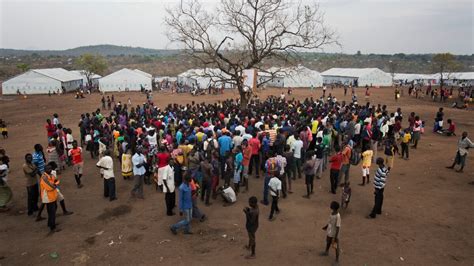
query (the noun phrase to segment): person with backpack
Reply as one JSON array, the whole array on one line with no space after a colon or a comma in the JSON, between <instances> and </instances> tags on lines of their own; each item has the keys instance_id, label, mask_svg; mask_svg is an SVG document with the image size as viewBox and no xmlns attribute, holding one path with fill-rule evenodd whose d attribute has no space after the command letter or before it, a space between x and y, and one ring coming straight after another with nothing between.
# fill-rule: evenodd
<instances>
[{"instance_id":1,"label":"person with backpack","mask_svg":"<svg viewBox=\"0 0 474 266\"><path fill-rule=\"evenodd\" d=\"M263 199L261 202L262 204L267 205L269 204L268 198L269 188L269 183L271 178L276 177L280 170L280 166L278 160L275 155L275 154L271 149L269 152L269 157L265 163L265 172L266 170L264 181ZM280 181L280 186L281 186L281 182ZM281 191L281 187L280 188Z\"/></svg>"},{"instance_id":2,"label":"person with backpack","mask_svg":"<svg viewBox=\"0 0 474 266\"><path fill-rule=\"evenodd\" d=\"M218 150L219 146L217 141L213 136L212 132L208 130L207 134L207 138L204 142L203 145L203 149L205 158L211 159L214 151Z\"/></svg>"}]
</instances>

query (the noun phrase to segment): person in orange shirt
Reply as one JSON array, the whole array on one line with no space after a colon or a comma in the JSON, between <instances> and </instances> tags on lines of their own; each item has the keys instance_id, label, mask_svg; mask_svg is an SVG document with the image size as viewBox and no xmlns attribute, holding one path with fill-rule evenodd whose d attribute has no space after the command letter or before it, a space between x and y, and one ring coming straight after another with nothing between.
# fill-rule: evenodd
<instances>
[{"instance_id":1,"label":"person in orange shirt","mask_svg":"<svg viewBox=\"0 0 474 266\"><path fill-rule=\"evenodd\" d=\"M68 151L68 156L72 157L73 169L76 181L78 189L83 187L81 180L83 172L83 167L82 148L78 146L77 141L73 141L72 144L73 148Z\"/></svg>"},{"instance_id":2,"label":"person in orange shirt","mask_svg":"<svg viewBox=\"0 0 474 266\"><path fill-rule=\"evenodd\" d=\"M55 179L52 173L52 168L50 164L45 166L45 171L42 175L40 179L40 187L41 197L42 203L46 205L48 216L48 226L50 229L50 234L55 232L59 232L61 230L56 228L56 214L57 206L56 202L58 197L57 185L59 184L59 181Z\"/></svg>"},{"instance_id":3,"label":"person in orange shirt","mask_svg":"<svg viewBox=\"0 0 474 266\"><path fill-rule=\"evenodd\" d=\"M242 163L243 167L243 181L247 192L248 190L248 174L250 161L252 154L252 148L248 144L247 140L243 140L242 144L243 154L243 159Z\"/></svg>"},{"instance_id":4,"label":"person in orange shirt","mask_svg":"<svg viewBox=\"0 0 474 266\"><path fill-rule=\"evenodd\" d=\"M349 182L350 159L351 158L352 148L350 141L348 142L347 142L342 151L342 165L339 176L338 181L341 182L342 178L343 174L344 176L344 180L343 184Z\"/></svg>"},{"instance_id":5,"label":"person in orange shirt","mask_svg":"<svg viewBox=\"0 0 474 266\"><path fill-rule=\"evenodd\" d=\"M248 174L252 176L252 169L255 164L256 175L256 178L259 178L260 162L259 152L261 147L261 145L260 141L257 137L257 135L254 131L252 134L252 138L249 142L249 146L251 147L252 153L249 165L249 169Z\"/></svg>"}]
</instances>

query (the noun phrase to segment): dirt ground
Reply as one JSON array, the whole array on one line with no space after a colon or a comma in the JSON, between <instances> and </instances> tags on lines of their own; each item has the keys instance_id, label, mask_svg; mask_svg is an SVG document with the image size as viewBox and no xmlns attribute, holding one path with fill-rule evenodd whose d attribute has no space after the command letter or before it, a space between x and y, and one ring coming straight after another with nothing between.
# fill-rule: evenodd
<instances>
[{"instance_id":1,"label":"dirt ground","mask_svg":"<svg viewBox=\"0 0 474 266\"><path fill-rule=\"evenodd\" d=\"M179 216L165 217L164 195L155 191L151 186L145 186L145 200L132 200L129 196L133 181L124 181L120 176L119 164L115 162L118 201L110 202L102 197L102 181L94 161L86 156L82 190L76 188L71 168L63 172L61 188L68 207L75 214L66 217L59 215L57 220L62 231L49 237L46 221L38 222L26 215L26 191L21 167L25 153L32 152L34 143L46 144L45 119L58 112L62 124L73 129L74 138L79 138L77 125L81 113L90 112L100 106L100 96L96 94L81 100L75 100L72 95L52 96L32 96L26 99L4 97L0 102L0 117L9 123L9 139L0 141L0 146L5 148L12 161L9 182L14 194L10 212L0 213L0 265L67 264L117 265L331 265L334 260L334 250L328 258L318 256L325 246L325 233L322 229L330 213L329 204L332 200L340 201L340 190L336 196L329 193L329 171L324 172L322 180L315 180L315 195L309 200L302 198L305 191L303 180L297 180L289 197L280 201L281 212L273 223L267 220L270 208L260 205L260 226L257 233L257 259L250 261L243 259L247 252L242 248L247 241L243 208L251 194L262 199L263 180L251 178L251 192L239 194L237 204L225 208L218 199L209 207L201 206L201 210L210 218L204 222L192 221L193 235L171 235L169 226L179 220ZM365 219L374 202L372 186L359 187L361 172L360 166L352 166L350 172L353 191L351 204L347 210L342 211L341 246L341 265L474 265L473 187L467 183L474 180L473 154L469 155L465 172L461 174L444 168L451 163L456 151L457 137L445 137L431 133L433 119L440 103L404 97L395 103L392 88L372 89L371 102L387 104L391 111L400 106L405 116L414 110L426 123L428 132L423 135L418 150L410 150L410 161L397 159L386 186L383 215L374 220ZM235 92L227 92L223 95L197 96L154 93L154 102L161 107L168 103L211 102L230 97L238 97ZM452 118L457 124L458 132L468 131L474 140L474 112L454 109L443 103L446 118ZM130 97L133 104L141 104L146 97L140 93L115 94L117 100L124 102ZM295 90L293 97L300 99L310 96L310 90ZM282 90L273 89L260 92L260 97L270 94L279 95ZM340 100L350 100L350 96L342 97L342 88L332 91ZM52 252L58 253L59 258L52 258ZM319 89L313 96L321 96Z\"/></svg>"}]
</instances>

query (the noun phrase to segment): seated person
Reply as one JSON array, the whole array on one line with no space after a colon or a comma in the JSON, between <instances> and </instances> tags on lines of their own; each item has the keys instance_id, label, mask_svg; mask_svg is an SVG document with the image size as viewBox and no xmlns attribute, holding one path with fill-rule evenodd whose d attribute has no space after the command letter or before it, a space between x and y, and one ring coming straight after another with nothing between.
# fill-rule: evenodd
<instances>
[{"instance_id":1,"label":"seated person","mask_svg":"<svg viewBox=\"0 0 474 266\"><path fill-rule=\"evenodd\" d=\"M229 186L221 186L223 187L219 187L216 193L216 195L221 195L224 201L226 206L235 203L237 200L236 195L234 190Z\"/></svg>"},{"instance_id":2,"label":"seated person","mask_svg":"<svg viewBox=\"0 0 474 266\"><path fill-rule=\"evenodd\" d=\"M456 128L456 126L454 122L450 119L448 119L447 122L449 127L447 128L449 129L443 129L438 131L438 133L443 135L450 136L456 136L455 132Z\"/></svg>"}]
</instances>

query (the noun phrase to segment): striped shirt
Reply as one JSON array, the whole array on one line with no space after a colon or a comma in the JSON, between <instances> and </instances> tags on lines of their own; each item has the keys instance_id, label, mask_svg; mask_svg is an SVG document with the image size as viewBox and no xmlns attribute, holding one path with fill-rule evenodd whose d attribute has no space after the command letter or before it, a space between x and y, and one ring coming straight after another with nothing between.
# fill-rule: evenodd
<instances>
[{"instance_id":1,"label":"striped shirt","mask_svg":"<svg viewBox=\"0 0 474 266\"><path fill-rule=\"evenodd\" d=\"M379 167L376 172L374 178L374 187L377 189L383 189L385 186L387 177L389 172L388 172L387 168L384 167L382 168Z\"/></svg>"}]
</instances>

